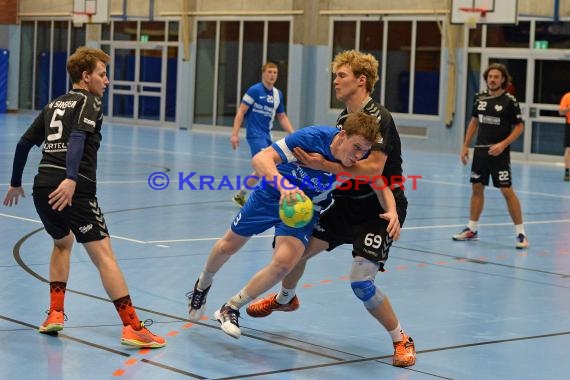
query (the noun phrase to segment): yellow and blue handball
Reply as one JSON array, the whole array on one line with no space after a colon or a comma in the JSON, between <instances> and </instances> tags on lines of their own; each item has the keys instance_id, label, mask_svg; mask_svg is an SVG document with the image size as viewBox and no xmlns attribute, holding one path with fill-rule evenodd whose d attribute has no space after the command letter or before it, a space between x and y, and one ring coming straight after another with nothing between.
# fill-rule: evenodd
<instances>
[{"instance_id":1,"label":"yellow and blue handball","mask_svg":"<svg viewBox=\"0 0 570 380\"><path fill-rule=\"evenodd\" d=\"M296 199L292 202L285 200L280 206L279 211L279 215L282 221L288 226L296 228L300 228L305 226L312 220L313 214L313 204L310 198L301 196L300 194L296 194Z\"/></svg>"}]
</instances>

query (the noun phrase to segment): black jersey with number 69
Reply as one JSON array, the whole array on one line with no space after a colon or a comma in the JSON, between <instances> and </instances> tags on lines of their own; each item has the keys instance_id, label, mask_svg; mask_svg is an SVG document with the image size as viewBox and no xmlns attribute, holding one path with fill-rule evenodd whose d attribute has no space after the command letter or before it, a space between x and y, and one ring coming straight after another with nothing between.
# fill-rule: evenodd
<instances>
[{"instance_id":1,"label":"black jersey with number 69","mask_svg":"<svg viewBox=\"0 0 570 380\"><path fill-rule=\"evenodd\" d=\"M53 100L47 104L25 133L23 137L39 147L43 142L42 157L39 167L39 172L34 181L34 188L57 187L61 181L66 178L66 160L68 140L72 130L80 130L86 132L84 151L80 164L76 189L76 193L96 194L97 151L100 145L101 137L100 133L102 122L102 102L100 98L83 89L73 89L67 93Z\"/></svg>"}]
</instances>

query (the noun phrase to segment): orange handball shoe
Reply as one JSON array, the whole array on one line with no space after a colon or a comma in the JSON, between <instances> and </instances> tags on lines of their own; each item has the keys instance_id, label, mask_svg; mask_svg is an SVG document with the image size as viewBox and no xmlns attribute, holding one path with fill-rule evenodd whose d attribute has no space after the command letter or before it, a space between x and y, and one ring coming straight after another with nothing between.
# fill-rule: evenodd
<instances>
[{"instance_id":1,"label":"orange handball shoe","mask_svg":"<svg viewBox=\"0 0 570 380\"><path fill-rule=\"evenodd\" d=\"M403 334L403 340L398 342L393 343L394 347L393 366L404 367L412 366L416 363L416 358L415 345L411 337Z\"/></svg>"},{"instance_id":2,"label":"orange handball shoe","mask_svg":"<svg viewBox=\"0 0 570 380\"><path fill-rule=\"evenodd\" d=\"M265 317L269 315L274 311L280 311L289 312L297 310L299 308L300 304L298 297L295 295L289 303L285 304L279 304L276 299L278 294L272 293L267 296L261 300L251 304L247 307L246 311L248 315L252 317L257 318Z\"/></svg>"},{"instance_id":3,"label":"orange handball shoe","mask_svg":"<svg viewBox=\"0 0 570 380\"><path fill-rule=\"evenodd\" d=\"M63 311L64 310L59 311L52 309L46 312L48 316L41 326L37 329L41 333L52 333L60 331L64 328L64 322L67 318Z\"/></svg>"},{"instance_id":4,"label":"orange handball shoe","mask_svg":"<svg viewBox=\"0 0 570 380\"><path fill-rule=\"evenodd\" d=\"M146 320L145 322L141 322L141 330L136 330L130 325L124 326L121 337L121 344L142 348L160 348L166 346L166 340L162 337L154 334L149 330L145 327L152 324L152 320Z\"/></svg>"}]
</instances>

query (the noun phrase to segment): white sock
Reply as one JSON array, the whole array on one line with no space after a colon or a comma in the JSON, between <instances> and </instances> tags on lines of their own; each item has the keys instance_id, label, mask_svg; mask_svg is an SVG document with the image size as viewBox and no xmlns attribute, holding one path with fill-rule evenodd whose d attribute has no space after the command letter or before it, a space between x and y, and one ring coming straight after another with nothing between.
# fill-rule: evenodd
<instances>
[{"instance_id":1,"label":"white sock","mask_svg":"<svg viewBox=\"0 0 570 380\"><path fill-rule=\"evenodd\" d=\"M276 298L276 300L279 304L283 304L283 305L287 304L294 298L295 294L295 288L291 289L287 289L282 287L281 291L279 293Z\"/></svg>"},{"instance_id":2,"label":"white sock","mask_svg":"<svg viewBox=\"0 0 570 380\"><path fill-rule=\"evenodd\" d=\"M393 342L398 342L403 340L403 336L404 332L399 322L398 323L397 327L393 330L389 331L389 333L391 337Z\"/></svg>"},{"instance_id":3,"label":"white sock","mask_svg":"<svg viewBox=\"0 0 570 380\"><path fill-rule=\"evenodd\" d=\"M476 232L478 231L478 221L469 220L467 226L471 231Z\"/></svg>"},{"instance_id":4,"label":"white sock","mask_svg":"<svg viewBox=\"0 0 570 380\"><path fill-rule=\"evenodd\" d=\"M515 225L516 235L522 234L526 236L525 230L524 229L524 225L522 224L518 224L520 225Z\"/></svg>"},{"instance_id":5,"label":"white sock","mask_svg":"<svg viewBox=\"0 0 570 380\"><path fill-rule=\"evenodd\" d=\"M233 308L237 310L238 310L242 307L248 303L252 301L252 298L246 293L245 288L241 290L240 291L240 292L232 297L227 303L229 305Z\"/></svg>"},{"instance_id":6,"label":"white sock","mask_svg":"<svg viewBox=\"0 0 570 380\"><path fill-rule=\"evenodd\" d=\"M203 270L199 276L197 288L201 290L204 290L211 286L215 273L209 272Z\"/></svg>"}]
</instances>

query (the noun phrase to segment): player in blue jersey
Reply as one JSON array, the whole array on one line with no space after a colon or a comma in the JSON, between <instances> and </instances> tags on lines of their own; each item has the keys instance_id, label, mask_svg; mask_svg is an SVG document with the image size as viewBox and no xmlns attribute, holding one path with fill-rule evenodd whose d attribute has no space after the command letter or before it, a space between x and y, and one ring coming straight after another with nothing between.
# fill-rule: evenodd
<instances>
[{"instance_id":1,"label":"player in blue jersey","mask_svg":"<svg viewBox=\"0 0 570 380\"><path fill-rule=\"evenodd\" d=\"M221 325L222 331L235 338L239 338L241 334L238 321L239 309L282 280L300 259L307 244L314 224L318 218L317 212L311 223L301 228L288 227L279 219L279 204L286 200L292 200L299 194L312 199L317 211L319 207L326 206L326 196L334 187L334 175L320 170L315 170L300 166L292 152L297 147L321 154L329 160L342 163L345 167L351 167L368 152L372 145L380 139L376 118L362 113L354 113L347 118L342 130L324 126L315 126L304 128L283 139L278 141L252 158L253 167L264 180L253 192L242 209L234 219L228 231L214 246L189 298L189 318L193 321L198 321L205 311L206 297L210 289L214 276L231 256L235 253L254 235L275 227L274 251L270 263L255 274L243 289L227 301L214 315ZM387 212L384 217L392 222L397 220L396 206L390 191L387 187L383 194L388 194L384 199ZM306 183L317 184L311 187Z\"/></svg>"},{"instance_id":2,"label":"player in blue jersey","mask_svg":"<svg viewBox=\"0 0 570 380\"><path fill-rule=\"evenodd\" d=\"M415 343L402 327L388 296L377 284L375 279L379 270L383 272L393 240L397 240L400 226L404 223L408 204L403 187L392 180L403 176L400 138L391 114L386 108L375 103L370 96L378 79L378 61L370 54L350 50L341 52L335 56L331 68L335 78L333 82L336 96L346 107L337 119L337 126L342 129L347 118L354 112L362 112L375 116L382 139L372 147L369 155L349 169L352 175L376 176L380 173L388 180L395 200L399 223L396 227L377 217L385 212L374 187L367 184L356 185L356 178L351 179L352 186L346 188L342 186L332 192L334 203L321 214L303 256L282 282L282 287L278 294L271 294L247 307L247 314L253 317L265 317L276 311L290 312L298 309L300 304L296 288L304 272L307 260L323 251L331 251L344 244L351 244L353 258L350 271L350 284L355 296L362 302L365 308L383 327L389 334L394 345L393 366L406 367L415 364ZM295 155L304 165L338 174L346 169L336 162L329 161L317 154L304 152L296 147Z\"/></svg>"},{"instance_id":3,"label":"player in blue jersey","mask_svg":"<svg viewBox=\"0 0 570 380\"><path fill-rule=\"evenodd\" d=\"M289 133L293 133L294 130L285 112L283 93L274 86L278 76L278 66L272 62L268 62L262 66L262 80L249 88L242 99L234 120L231 139L232 148L235 150L239 147L239 130L244 122L246 129L246 138L249 145L252 157L256 155L261 150L271 145L272 141L270 132L273 126L273 122L276 116L284 130ZM245 189L242 189L233 196L234 202L241 206L245 205L246 194ZM257 182L254 173L246 182L248 188L253 188Z\"/></svg>"}]
</instances>

